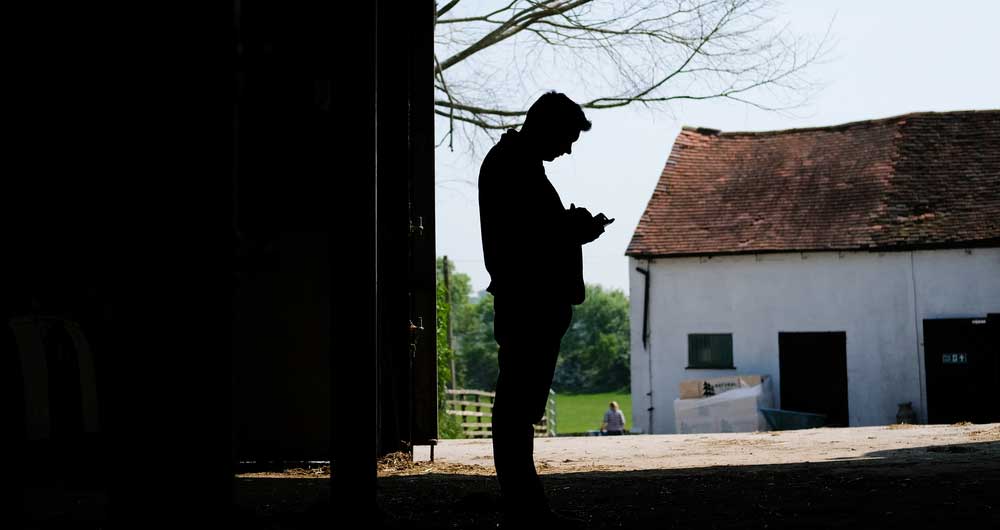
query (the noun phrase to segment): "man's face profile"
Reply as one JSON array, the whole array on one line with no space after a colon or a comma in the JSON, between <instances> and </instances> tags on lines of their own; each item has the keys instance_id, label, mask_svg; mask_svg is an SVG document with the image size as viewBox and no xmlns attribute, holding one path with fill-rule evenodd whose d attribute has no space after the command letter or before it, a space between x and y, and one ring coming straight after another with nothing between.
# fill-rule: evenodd
<instances>
[{"instance_id":1,"label":"man's face profile","mask_svg":"<svg viewBox=\"0 0 1000 530\"><path fill-rule=\"evenodd\" d=\"M574 130L564 131L555 131L550 135L551 141L547 147L546 152L543 156L543 160L550 162L564 154L572 154L572 144L579 139L580 131Z\"/></svg>"}]
</instances>

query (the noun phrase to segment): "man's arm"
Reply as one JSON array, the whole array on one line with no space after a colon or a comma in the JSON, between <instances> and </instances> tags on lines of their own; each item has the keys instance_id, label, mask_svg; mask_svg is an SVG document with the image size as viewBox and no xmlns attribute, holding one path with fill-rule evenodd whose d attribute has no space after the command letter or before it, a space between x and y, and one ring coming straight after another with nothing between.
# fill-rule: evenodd
<instances>
[{"instance_id":1,"label":"man's arm","mask_svg":"<svg viewBox=\"0 0 1000 530\"><path fill-rule=\"evenodd\" d=\"M494 285L507 282L517 283L518 268L519 251L525 247L525 233L530 233L527 226L533 214L531 206L515 202L512 191L512 182L516 182L518 175L517 168L512 166L503 156L488 156L481 168L479 183L479 202L484 253L487 267Z\"/></svg>"},{"instance_id":2,"label":"man's arm","mask_svg":"<svg viewBox=\"0 0 1000 530\"><path fill-rule=\"evenodd\" d=\"M574 242L582 245L590 242L598 238L604 231L604 227L612 221L602 214L598 214L598 216L593 216L586 208L578 207L571 203L571 208L565 211L565 225L564 229L569 235Z\"/></svg>"}]
</instances>

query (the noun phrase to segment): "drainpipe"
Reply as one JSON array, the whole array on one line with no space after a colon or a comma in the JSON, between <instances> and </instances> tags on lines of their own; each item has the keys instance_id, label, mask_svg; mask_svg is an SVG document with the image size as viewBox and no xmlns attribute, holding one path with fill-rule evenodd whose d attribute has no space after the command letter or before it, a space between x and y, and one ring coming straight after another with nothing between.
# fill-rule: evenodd
<instances>
[{"instance_id":1,"label":"drainpipe","mask_svg":"<svg viewBox=\"0 0 1000 530\"><path fill-rule=\"evenodd\" d=\"M651 261L647 259L647 266L645 270L636 266L636 271L644 276L643 324L642 335L643 348L647 353L648 365L647 372L649 380L648 385L649 390L646 394L649 399L649 405L647 409L649 416L649 434L654 433L653 378L653 370L652 355L648 345L649 333L648 325L649 313L649 298Z\"/></svg>"},{"instance_id":2,"label":"drainpipe","mask_svg":"<svg viewBox=\"0 0 1000 530\"><path fill-rule=\"evenodd\" d=\"M913 313L915 347L917 371L917 377L919 388L920 410L918 418L922 417L923 423L927 423L928 419L927 410L927 404L924 387L923 355L921 355L921 346L922 338L920 333L917 282L915 276L914 252L910 250L911 280L913 299Z\"/></svg>"}]
</instances>

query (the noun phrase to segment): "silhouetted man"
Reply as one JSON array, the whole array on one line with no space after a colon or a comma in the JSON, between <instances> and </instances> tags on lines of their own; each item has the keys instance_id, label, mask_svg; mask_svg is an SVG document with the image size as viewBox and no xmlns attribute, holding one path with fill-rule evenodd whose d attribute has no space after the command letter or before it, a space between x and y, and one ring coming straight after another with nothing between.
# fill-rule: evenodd
<instances>
[{"instance_id":1,"label":"silhouetted man","mask_svg":"<svg viewBox=\"0 0 1000 530\"><path fill-rule=\"evenodd\" d=\"M479 200L485 265L492 279L487 291L494 295L494 329L499 348L499 372L492 421L495 466L503 498L504 513L501 526L514 526L522 523L567 525L573 521L552 514L533 463L534 424L542 420L562 338L571 321L573 305L583 303L582 245L596 239L611 221L602 214L593 217L585 208L565 208L544 172L543 163L572 152L572 144L592 126L579 106L562 93L548 92L530 107L521 130L508 130L484 158L479 179Z\"/></svg>"}]
</instances>

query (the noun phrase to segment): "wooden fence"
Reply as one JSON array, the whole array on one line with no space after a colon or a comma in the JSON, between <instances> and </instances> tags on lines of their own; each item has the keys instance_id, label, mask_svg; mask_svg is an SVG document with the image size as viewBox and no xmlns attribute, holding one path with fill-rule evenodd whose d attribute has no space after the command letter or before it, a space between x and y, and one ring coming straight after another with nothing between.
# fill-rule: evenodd
<instances>
[{"instance_id":1,"label":"wooden fence","mask_svg":"<svg viewBox=\"0 0 1000 530\"><path fill-rule=\"evenodd\" d=\"M490 438L492 434L492 410L496 392L466 389L448 389L447 393L449 398L446 403L448 414L461 417L463 434L467 438ZM534 426L536 437L555 436L557 432L556 427L556 415L555 392L550 389L546 413L540 422Z\"/></svg>"}]
</instances>

